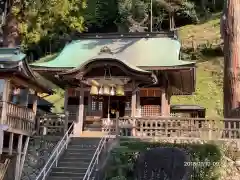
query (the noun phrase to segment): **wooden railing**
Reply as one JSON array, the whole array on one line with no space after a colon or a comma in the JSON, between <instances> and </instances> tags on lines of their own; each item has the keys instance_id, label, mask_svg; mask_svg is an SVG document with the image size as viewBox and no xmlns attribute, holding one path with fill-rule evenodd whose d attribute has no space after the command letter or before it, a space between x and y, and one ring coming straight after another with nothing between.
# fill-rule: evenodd
<instances>
[{"instance_id":1,"label":"wooden railing","mask_svg":"<svg viewBox=\"0 0 240 180\"><path fill-rule=\"evenodd\" d=\"M63 113L57 114L53 113L49 113L37 117L37 134L42 135L64 135L65 132L68 128L68 124L71 123L72 123L72 121L70 122L68 121L68 117L69 117L68 113L64 114Z\"/></svg>"},{"instance_id":2,"label":"wooden railing","mask_svg":"<svg viewBox=\"0 0 240 180\"><path fill-rule=\"evenodd\" d=\"M29 108L13 104L9 102L1 102L1 108L2 108L1 112L4 111L6 112L4 113L2 113L2 123L6 125L10 128L18 130L29 133L33 132L35 127L35 121L34 123L35 117L35 116L34 112L30 109Z\"/></svg>"},{"instance_id":3,"label":"wooden railing","mask_svg":"<svg viewBox=\"0 0 240 180\"><path fill-rule=\"evenodd\" d=\"M0 163L0 180L3 180L7 170L10 163L10 159L8 158L6 159L5 159L4 163Z\"/></svg>"},{"instance_id":4,"label":"wooden railing","mask_svg":"<svg viewBox=\"0 0 240 180\"><path fill-rule=\"evenodd\" d=\"M191 138L212 140L219 139L240 139L240 119L215 119L193 118L171 117L163 117L145 117L137 118L129 117L119 118L111 121L111 131L121 135L121 136L142 137L148 137L171 138L175 137L178 138Z\"/></svg>"}]
</instances>

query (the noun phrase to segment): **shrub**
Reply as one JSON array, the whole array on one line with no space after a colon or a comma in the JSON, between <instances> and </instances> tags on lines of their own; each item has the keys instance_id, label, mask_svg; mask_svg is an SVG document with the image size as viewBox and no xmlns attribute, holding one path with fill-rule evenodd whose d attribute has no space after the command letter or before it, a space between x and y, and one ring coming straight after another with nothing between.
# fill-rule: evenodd
<instances>
[{"instance_id":1,"label":"shrub","mask_svg":"<svg viewBox=\"0 0 240 180\"><path fill-rule=\"evenodd\" d=\"M217 145L209 143L210 144L183 144L161 143L157 142L155 143L149 142L145 142L138 140L126 140L128 141L120 140L120 146L112 150L110 159L109 160L109 165L105 175L105 180L113 180L121 179L121 180L125 178L129 180L133 180L133 176L134 166L138 156L140 153L152 148L161 147L176 147L181 149L185 151L190 156L191 162L209 162L210 166L201 166L193 168L191 180L218 180L219 177L218 172L218 167L213 165L220 164L222 155L220 150Z\"/></svg>"}]
</instances>

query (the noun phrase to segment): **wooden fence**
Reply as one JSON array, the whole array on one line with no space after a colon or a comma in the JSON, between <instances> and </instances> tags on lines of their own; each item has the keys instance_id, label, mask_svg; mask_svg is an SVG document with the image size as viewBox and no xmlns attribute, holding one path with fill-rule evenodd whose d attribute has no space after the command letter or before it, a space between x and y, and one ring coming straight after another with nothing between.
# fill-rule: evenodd
<instances>
[{"instance_id":1,"label":"wooden fence","mask_svg":"<svg viewBox=\"0 0 240 180\"><path fill-rule=\"evenodd\" d=\"M165 117L159 116L161 117L146 117L136 118L130 117L118 118L110 122L111 124L110 129L103 128L103 131L109 130L116 134L127 137L148 137L171 138L184 138L213 140L224 139L240 139L240 119L216 119L194 118L170 117Z\"/></svg>"}]
</instances>

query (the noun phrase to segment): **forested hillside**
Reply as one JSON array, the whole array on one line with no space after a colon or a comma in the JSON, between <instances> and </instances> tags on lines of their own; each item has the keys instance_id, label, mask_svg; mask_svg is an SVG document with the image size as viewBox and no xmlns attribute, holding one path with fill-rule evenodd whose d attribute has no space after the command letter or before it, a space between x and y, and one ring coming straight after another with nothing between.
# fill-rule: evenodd
<instances>
[{"instance_id":1,"label":"forested hillside","mask_svg":"<svg viewBox=\"0 0 240 180\"><path fill-rule=\"evenodd\" d=\"M21 38L21 46L27 54L31 57L30 61L37 61L35 60L47 61L57 54L63 47L65 43L77 38L78 34L83 32L98 33L135 31L132 25L141 23L140 31L150 31L150 13L151 9L150 0L48 0L25 0L20 3L12 3L9 12L11 16L7 16L9 23L3 28L4 39L5 44L12 39ZM172 103L185 104L198 104L208 108L207 116L217 116L222 115L222 57L219 22L220 13L223 7L223 1L209 0L153 0L152 12L153 16L153 21L152 31L169 30L169 17L174 17L174 27L179 29L179 33L182 44L182 53L181 55L183 60L192 60L197 62L197 91L193 96L181 97L172 97ZM50 100L57 103L55 111L60 111L63 104L60 92L59 95L48 97ZM13 24L18 26L18 30L11 28ZM12 30L16 31L13 37Z\"/></svg>"}]
</instances>

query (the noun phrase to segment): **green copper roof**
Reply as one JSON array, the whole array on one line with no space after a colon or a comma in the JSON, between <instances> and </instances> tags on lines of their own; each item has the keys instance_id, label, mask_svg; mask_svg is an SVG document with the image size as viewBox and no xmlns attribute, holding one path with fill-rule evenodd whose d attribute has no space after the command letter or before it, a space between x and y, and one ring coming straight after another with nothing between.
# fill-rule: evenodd
<instances>
[{"instance_id":1,"label":"green copper roof","mask_svg":"<svg viewBox=\"0 0 240 180\"><path fill-rule=\"evenodd\" d=\"M27 56L21 52L19 48L0 48L0 61L18 61L22 60Z\"/></svg>"},{"instance_id":2,"label":"green copper roof","mask_svg":"<svg viewBox=\"0 0 240 180\"><path fill-rule=\"evenodd\" d=\"M54 68L73 68L78 67L84 64L88 61L95 59L99 59L99 54L102 48L107 46L118 60L122 60L126 64L133 67L146 67L157 66L166 67L186 65L195 63L184 61L179 60L179 54L181 45L179 41L172 38L164 37L159 38L155 37L156 38L133 38L111 39L107 39L102 38L98 39L86 39L74 41L66 46L58 56L54 59L48 62L34 63L32 65L36 66Z\"/></svg>"},{"instance_id":3,"label":"green copper roof","mask_svg":"<svg viewBox=\"0 0 240 180\"><path fill-rule=\"evenodd\" d=\"M116 56L111 54L104 53L102 54L97 56L90 59L91 60L86 61L79 66L71 70L74 71L76 69L82 68L89 63L102 59L107 60L111 60L115 59L113 60L118 61L122 63L132 69L136 71L138 71L144 73L149 73L149 71L146 71L142 69L135 66L134 66L123 59L120 59L120 58Z\"/></svg>"}]
</instances>

